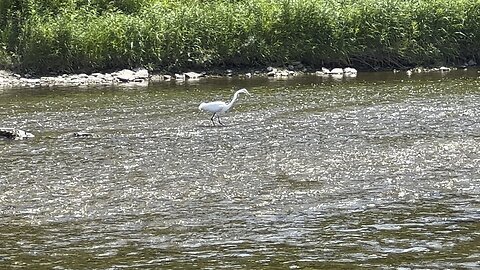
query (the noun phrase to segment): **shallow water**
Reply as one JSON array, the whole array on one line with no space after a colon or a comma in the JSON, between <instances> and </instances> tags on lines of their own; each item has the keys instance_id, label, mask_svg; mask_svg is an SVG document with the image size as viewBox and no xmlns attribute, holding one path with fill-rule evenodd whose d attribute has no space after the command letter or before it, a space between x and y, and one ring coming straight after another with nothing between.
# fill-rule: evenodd
<instances>
[{"instance_id":1,"label":"shallow water","mask_svg":"<svg viewBox=\"0 0 480 270\"><path fill-rule=\"evenodd\" d=\"M476 71L458 71L442 75L437 73L407 77L403 74L379 73L360 73L356 79L338 80L307 76L288 80L250 79L213 79L184 83L160 83L144 88L102 87L98 88L0 89L0 125L22 128L35 134L35 138L22 141L0 140L0 268L91 269L145 268L212 269L246 269L361 268L368 269L451 268L480 269L480 80ZM214 99L229 100L235 89L247 87L253 96L241 96L235 107L222 120L227 127L212 127L207 113L198 112L198 103ZM79 131L91 132L95 137L79 138L71 135Z\"/></svg>"}]
</instances>

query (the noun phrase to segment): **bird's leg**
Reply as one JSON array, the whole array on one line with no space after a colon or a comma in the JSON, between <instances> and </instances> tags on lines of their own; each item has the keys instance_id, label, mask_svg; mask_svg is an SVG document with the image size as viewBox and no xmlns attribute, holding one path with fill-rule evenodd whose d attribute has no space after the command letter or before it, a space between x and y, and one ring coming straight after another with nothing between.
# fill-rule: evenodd
<instances>
[{"instance_id":1,"label":"bird's leg","mask_svg":"<svg viewBox=\"0 0 480 270\"><path fill-rule=\"evenodd\" d=\"M214 127L215 125L214 118L216 114L217 113L214 113L211 118L211 120Z\"/></svg>"},{"instance_id":2,"label":"bird's leg","mask_svg":"<svg viewBox=\"0 0 480 270\"><path fill-rule=\"evenodd\" d=\"M221 126L226 126L220 121L220 117L218 114L217 117L218 121Z\"/></svg>"}]
</instances>

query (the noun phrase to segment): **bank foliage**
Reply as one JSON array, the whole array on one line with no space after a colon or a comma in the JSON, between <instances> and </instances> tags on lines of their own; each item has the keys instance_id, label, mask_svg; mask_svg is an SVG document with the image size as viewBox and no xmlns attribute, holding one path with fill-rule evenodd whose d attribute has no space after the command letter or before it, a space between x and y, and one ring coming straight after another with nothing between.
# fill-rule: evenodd
<instances>
[{"instance_id":1,"label":"bank foliage","mask_svg":"<svg viewBox=\"0 0 480 270\"><path fill-rule=\"evenodd\" d=\"M143 66L155 70L173 70L224 67L246 67L272 65L283 65L293 61L299 61L311 67L349 65L361 68L396 67L421 65L454 64L480 59L480 0L248 0L10 0L0 0L0 68L10 67L19 70L38 73L91 71Z\"/></svg>"}]
</instances>

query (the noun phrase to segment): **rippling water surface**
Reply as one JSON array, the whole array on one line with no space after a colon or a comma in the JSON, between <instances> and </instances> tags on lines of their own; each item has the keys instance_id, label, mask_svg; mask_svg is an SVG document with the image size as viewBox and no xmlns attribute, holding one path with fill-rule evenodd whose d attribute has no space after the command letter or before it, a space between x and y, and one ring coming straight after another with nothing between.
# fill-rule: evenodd
<instances>
[{"instance_id":1,"label":"rippling water surface","mask_svg":"<svg viewBox=\"0 0 480 270\"><path fill-rule=\"evenodd\" d=\"M480 269L480 81L477 72L458 72L445 75L435 74L407 77L385 73L360 73L356 79L339 81L306 76L289 80L245 79L208 79L193 83L162 83L143 88L0 89L0 126L18 127L36 134L35 138L22 141L0 140L0 268L89 269L149 268L208 269L242 269L365 268L402 269L417 268L440 269L451 268ZM216 99L229 100L235 89L247 87L253 96L241 96L236 106L222 119L227 127L211 127L208 114L198 111L199 102ZM79 138L71 135L78 131L92 132L95 137Z\"/></svg>"}]
</instances>

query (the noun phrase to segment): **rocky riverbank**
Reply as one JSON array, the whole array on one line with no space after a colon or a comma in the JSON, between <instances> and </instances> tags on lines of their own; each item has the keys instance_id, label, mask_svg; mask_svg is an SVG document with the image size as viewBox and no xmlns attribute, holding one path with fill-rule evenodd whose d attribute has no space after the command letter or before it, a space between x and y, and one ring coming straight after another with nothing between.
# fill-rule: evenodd
<instances>
[{"instance_id":1,"label":"rocky riverbank","mask_svg":"<svg viewBox=\"0 0 480 270\"><path fill-rule=\"evenodd\" d=\"M349 67L342 68L338 67L330 69L324 67L318 70L305 68L301 63L295 63L286 67L268 67L263 69L253 70L238 70L234 71L229 69L204 72L189 72L169 74L152 74L145 68L132 69L125 69L111 73L73 74L66 74L54 76L48 76L36 77L29 75L22 75L0 69L0 88L17 87L53 87L58 86L63 87L76 86L115 85L138 86L148 86L149 82L170 81L181 81L196 80L208 77L234 77L234 76L247 78L258 77L287 78L309 74L324 77L331 77L335 79L344 78L355 78L359 72L355 68ZM448 67L430 68L418 68L420 67L406 70L393 70L394 73L405 72L409 76L415 73L442 72L447 72L457 69Z\"/></svg>"},{"instance_id":2,"label":"rocky riverbank","mask_svg":"<svg viewBox=\"0 0 480 270\"><path fill-rule=\"evenodd\" d=\"M112 73L72 74L66 74L55 76L49 76L35 77L27 74L23 76L9 71L0 70L0 87L42 87L65 86L76 86L99 85L129 84L148 85L148 82L151 77L148 70L141 68L133 70L126 69Z\"/></svg>"},{"instance_id":3,"label":"rocky riverbank","mask_svg":"<svg viewBox=\"0 0 480 270\"><path fill-rule=\"evenodd\" d=\"M148 70L141 68L132 70L128 69L110 73L74 74L66 74L54 76L48 76L36 77L28 74L22 75L8 71L0 70L0 88L15 87L52 87L59 86L63 87L74 86L115 85L124 85L147 86L149 82L168 81L179 81L196 80L207 77L231 77L235 76L248 78L255 77L287 78L307 74L314 74L322 76L328 76L332 75L339 76L347 76L351 77L356 76L357 72L354 68L335 68L331 70L324 68L321 71L307 70L302 64L298 63L284 68L280 68L268 67L264 69L248 71L244 70L239 70L235 71L228 69L219 71L201 72L189 72L169 74L150 74Z\"/></svg>"}]
</instances>

